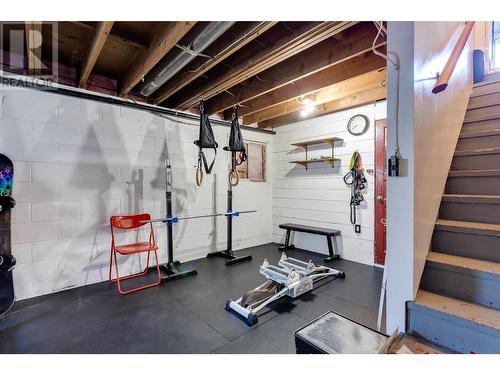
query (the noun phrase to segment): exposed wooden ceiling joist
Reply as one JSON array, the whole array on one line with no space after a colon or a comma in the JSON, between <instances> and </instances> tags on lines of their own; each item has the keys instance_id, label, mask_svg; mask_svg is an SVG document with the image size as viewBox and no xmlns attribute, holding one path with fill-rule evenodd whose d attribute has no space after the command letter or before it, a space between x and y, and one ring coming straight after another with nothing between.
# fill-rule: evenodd
<instances>
[{"instance_id":1,"label":"exposed wooden ceiling joist","mask_svg":"<svg viewBox=\"0 0 500 375\"><path fill-rule=\"evenodd\" d=\"M265 47L251 59L245 61L229 70L220 76L204 85L188 92L175 102L173 107L184 110L195 105L202 99L208 99L279 63L350 27L357 22L322 22L318 24L306 25L300 30L296 30L276 42Z\"/></svg>"},{"instance_id":2,"label":"exposed wooden ceiling joist","mask_svg":"<svg viewBox=\"0 0 500 375\"><path fill-rule=\"evenodd\" d=\"M317 117L333 112L342 110L385 99L387 95L387 91L385 87L378 86L343 98L337 99L319 106L316 111L305 117L299 112L295 112L278 117L263 121L258 123L258 128L266 128L279 126Z\"/></svg>"},{"instance_id":3,"label":"exposed wooden ceiling joist","mask_svg":"<svg viewBox=\"0 0 500 375\"><path fill-rule=\"evenodd\" d=\"M226 58L236 52L273 26L278 22L262 22L257 25L252 25L248 31L249 35L247 37L243 38L238 37L236 41L230 41L222 48L230 46L218 55L216 59L209 60L196 71L191 71L188 69L174 77L157 91L154 96L153 103L158 104L164 101L196 79L199 78Z\"/></svg>"},{"instance_id":4,"label":"exposed wooden ceiling joist","mask_svg":"<svg viewBox=\"0 0 500 375\"><path fill-rule=\"evenodd\" d=\"M321 105L344 97L356 94L369 88L375 88L382 85L383 81L387 78L386 69L378 69L334 84L311 93L306 97L322 108ZM267 108L261 111L252 113L243 117L242 124L247 125L264 121L273 118L283 116L290 113L301 111L305 106L296 98L287 101Z\"/></svg>"},{"instance_id":5,"label":"exposed wooden ceiling joist","mask_svg":"<svg viewBox=\"0 0 500 375\"><path fill-rule=\"evenodd\" d=\"M361 23L350 28L342 33L335 36L335 40L329 39L322 42L264 71L256 77L252 77L232 92L233 96L227 93L222 93L207 102L207 107L209 114L217 113L254 98L310 75L370 50L376 30L371 23Z\"/></svg>"},{"instance_id":6,"label":"exposed wooden ceiling joist","mask_svg":"<svg viewBox=\"0 0 500 375\"><path fill-rule=\"evenodd\" d=\"M91 43L90 48L83 62L79 82L79 87L84 88L88 78L97 60L107 38L114 23L113 21L104 21L98 23L95 33L94 37Z\"/></svg>"},{"instance_id":7,"label":"exposed wooden ceiling joist","mask_svg":"<svg viewBox=\"0 0 500 375\"><path fill-rule=\"evenodd\" d=\"M160 24L157 31L148 48L138 55L134 60L123 78L119 83L120 87L119 92L119 96L126 96L138 82L165 56L196 23L191 21L179 21L177 22L169 22Z\"/></svg>"},{"instance_id":8,"label":"exposed wooden ceiling joist","mask_svg":"<svg viewBox=\"0 0 500 375\"><path fill-rule=\"evenodd\" d=\"M141 36L118 27L116 21L114 27L107 38L117 39L130 45L140 48L147 48L149 43L147 39ZM74 24L86 29L90 30L95 31L97 26L94 22L70 21L70 23Z\"/></svg>"},{"instance_id":9,"label":"exposed wooden ceiling joist","mask_svg":"<svg viewBox=\"0 0 500 375\"><path fill-rule=\"evenodd\" d=\"M42 68L42 22L36 21L26 21L25 24L26 44L27 48L27 55L28 75L40 75Z\"/></svg>"},{"instance_id":10,"label":"exposed wooden ceiling joist","mask_svg":"<svg viewBox=\"0 0 500 375\"><path fill-rule=\"evenodd\" d=\"M320 71L282 87L243 103L239 111L241 116L248 115L285 102L291 99L307 95L314 92L319 89L325 88L331 85L386 66L386 61L369 51L338 64L333 65L326 69Z\"/></svg>"}]
</instances>

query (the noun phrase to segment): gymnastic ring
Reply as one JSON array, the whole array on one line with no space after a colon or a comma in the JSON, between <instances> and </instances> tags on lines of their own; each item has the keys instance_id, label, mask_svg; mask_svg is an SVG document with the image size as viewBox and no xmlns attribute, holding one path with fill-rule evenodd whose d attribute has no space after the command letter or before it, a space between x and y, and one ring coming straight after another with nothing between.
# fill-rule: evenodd
<instances>
[{"instance_id":1,"label":"gymnastic ring","mask_svg":"<svg viewBox=\"0 0 500 375\"><path fill-rule=\"evenodd\" d=\"M203 179L203 172L201 167L198 167L196 171L196 182L198 187L200 187L202 185Z\"/></svg>"},{"instance_id":2,"label":"gymnastic ring","mask_svg":"<svg viewBox=\"0 0 500 375\"><path fill-rule=\"evenodd\" d=\"M229 184L233 187L238 185L240 179L239 174L239 172L235 169L236 170L231 170L228 177Z\"/></svg>"}]
</instances>

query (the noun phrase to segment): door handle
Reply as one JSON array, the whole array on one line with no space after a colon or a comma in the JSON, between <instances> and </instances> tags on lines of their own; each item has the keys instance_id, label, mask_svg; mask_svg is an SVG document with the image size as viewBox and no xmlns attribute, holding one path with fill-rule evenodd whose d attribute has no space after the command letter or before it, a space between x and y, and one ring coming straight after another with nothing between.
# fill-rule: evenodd
<instances>
[{"instance_id":1,"label":"door handle","mask_svg":"<svg viewBox=\"0 0 500 375\"><path fill-rule=\"evenodd\" d=\"M377 195L376 199L379 201L383 201L384 199L384 197L383 196L379 194L380 195Z\"/></svg>"}]
</instances>

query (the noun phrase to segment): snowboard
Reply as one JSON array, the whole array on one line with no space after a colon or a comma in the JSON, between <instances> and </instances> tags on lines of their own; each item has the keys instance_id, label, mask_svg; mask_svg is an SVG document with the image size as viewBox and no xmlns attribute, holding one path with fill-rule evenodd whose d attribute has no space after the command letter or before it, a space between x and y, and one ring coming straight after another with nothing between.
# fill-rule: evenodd
<instances>
[{"instance_id":1,"label":"snowboard","mask_svg":"<svg viewBox=\"0 0 500 375\"><path fill-rule=\"evenodd\" d=\"M12 272L16 262L11 252L11 210L15 205L15 201L12 197L12 193L14 172L13 163L7 156L0 154L0 316L8 311L12 306L15 300L13 282Z\"/></svg>"}]
</instances>

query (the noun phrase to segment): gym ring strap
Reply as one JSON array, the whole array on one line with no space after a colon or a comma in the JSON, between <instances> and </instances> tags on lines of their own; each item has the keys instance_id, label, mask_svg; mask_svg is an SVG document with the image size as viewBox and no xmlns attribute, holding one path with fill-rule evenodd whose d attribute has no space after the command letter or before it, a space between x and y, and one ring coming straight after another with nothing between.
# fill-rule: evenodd
<instances>
[{"instance_id":1,"label":"gym ring strap","mask_svg":"<svg viewBox=\"0 0 500 375\"><path fill-rule=\"evenodd\" d=\"M231 170L228 176L228 181L230 185L234 187L238 185L239 183L240 178L239 173L236 169L232 169L234 170Z\"/></svg>"},{"instance_id":2,"label":"gym ring strap","mask_svg":"<svg viewBox=\"0 0 500 375\"><path fill-rule=\"evenodd\" d=\"M203 179L203 172L201 164L200 166L199 164L196 170L196 182L198 187L200 187L202 185Z\"/></svg>"}]
</instances>

